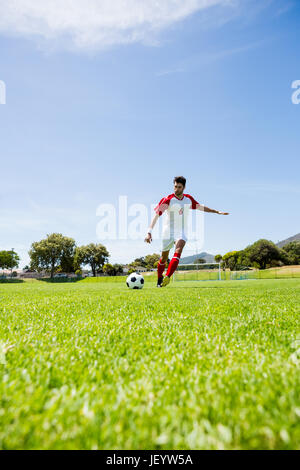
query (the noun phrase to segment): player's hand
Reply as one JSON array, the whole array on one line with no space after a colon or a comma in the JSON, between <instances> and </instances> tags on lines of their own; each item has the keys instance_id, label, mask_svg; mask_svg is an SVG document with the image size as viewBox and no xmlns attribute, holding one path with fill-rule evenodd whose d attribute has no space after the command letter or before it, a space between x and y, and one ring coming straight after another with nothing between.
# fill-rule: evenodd
<instances>
[{"instance_id":1,"label":"player's hand","mask_svg":"<svg viewBox=\"0 0 300 470\"><path fill-rule=\"evenodd\" d=\"M218 214L223 215L229 215L229 213L227 212L218 211Z\"/></svg>"},{"instance_id":2,"label":"player's hand","mask_svg":"<svg viewBox=\"0 0 300 470\"><path fill-rule=\"evenodd\" d=\"M152 241L152 237L151 233L148 233L144 241L145 241L145 242L150 244Z\"/></svg>"}]
</instances>

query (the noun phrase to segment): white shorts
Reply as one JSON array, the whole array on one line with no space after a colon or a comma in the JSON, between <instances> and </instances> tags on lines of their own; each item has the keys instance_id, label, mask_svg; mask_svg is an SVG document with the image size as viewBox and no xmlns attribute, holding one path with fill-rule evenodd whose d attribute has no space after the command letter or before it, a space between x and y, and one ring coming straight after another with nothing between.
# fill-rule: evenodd
<instances>
[{"instance_id":1,"label":"white shorts","mask_svg":"<svg viewBox=\"0 0 300 470\"><path fill-rule=\"evenodd\" d=\"M182 234L178 236L176 235L171 235L167 238L163 238L162 241L162 251L167 251L171 250L174 246L175 243L179 240L184 240L186 243L187 239L187 238L185 234Z\"/></svg>"}]
</instances>

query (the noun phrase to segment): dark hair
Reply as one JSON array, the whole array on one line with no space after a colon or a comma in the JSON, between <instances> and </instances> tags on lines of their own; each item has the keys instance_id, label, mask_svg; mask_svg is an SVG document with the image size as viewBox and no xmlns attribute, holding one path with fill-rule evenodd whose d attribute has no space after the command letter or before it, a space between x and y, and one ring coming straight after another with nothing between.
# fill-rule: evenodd
<instances>
[{"instance_id":1,"label":"dark hair","mask_svg":"<svg viewBox=\"0 0 300 470\"><path fill-rule=\"evenodd\" d=\"M176 183L181 183L185 188L186 184L186 178L185 178L182 176L176 176L174 179L173 183L175 184Z\"/></svg>"}]
</instances>

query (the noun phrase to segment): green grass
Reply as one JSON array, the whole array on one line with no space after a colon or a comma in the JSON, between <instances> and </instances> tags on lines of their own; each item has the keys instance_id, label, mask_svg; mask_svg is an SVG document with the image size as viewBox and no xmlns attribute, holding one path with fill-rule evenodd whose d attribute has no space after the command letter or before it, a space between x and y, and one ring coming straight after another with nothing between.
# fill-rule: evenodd
<instances>
[{"instance_id":1,"label":"green grass","mask_svg":"<svg viewBox=\"0 0 300 470\"><path fill-rule=\"evenodd\" d=\"M129 291L123 283L94 282L87 280L76 283L60 284L33 282L0 285L0 339L7 363L1 366L0 449L269 449L300 449L300 330L299 326L300 281L295 280L280 280L208 282L177 282L165 289L157 289L148 281L143 291Z\"/></svg>"}]
</instances>

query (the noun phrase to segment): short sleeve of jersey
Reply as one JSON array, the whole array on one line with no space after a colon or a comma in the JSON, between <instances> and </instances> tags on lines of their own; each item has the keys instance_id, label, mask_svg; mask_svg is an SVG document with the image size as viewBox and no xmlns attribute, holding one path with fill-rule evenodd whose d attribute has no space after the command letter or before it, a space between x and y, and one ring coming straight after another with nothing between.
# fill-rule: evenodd
<instances>
[{"instance_id":1,"label":"short sleeve of jersey","mask_svg":"<svg viewBox=\"0 0 300 470\"><path fill-rule=\"evenodd\" d=\"M194 210L198 208L196 207L200 204L190 195L186 194L185 196L189 198L191 202L191 209L195 209Z\"/></svg>"},{"instance_id":2,"label":"short sleeve of jersey","mask_svg":"<svg viewBox=\"0 0 300 470\"><path fill-rule=\"evenodd\" d=\"M170 196L169 196L162 198L158 204L154 209L157 215L158 214L160 216L168 209L170 202Z\"/></svg>"}]
</instances>

